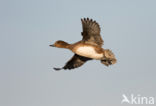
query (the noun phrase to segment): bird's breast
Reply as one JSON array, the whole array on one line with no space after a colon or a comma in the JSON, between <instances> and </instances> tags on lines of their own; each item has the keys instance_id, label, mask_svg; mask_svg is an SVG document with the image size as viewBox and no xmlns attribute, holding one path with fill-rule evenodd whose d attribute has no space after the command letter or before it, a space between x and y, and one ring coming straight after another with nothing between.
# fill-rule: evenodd
<instances>
[{"instance_id":1,"label":"bird's breast","mask_svg":"<svg viewBox=\"0 0 156 106\"><path fill-rule=\"evenodd\" d=\"M98 53L95 49L94 47L90 46L79 46L81 47L77 47L77 50L76 48L75 53L81 56L82 56L95 59L101 59L103 57L103 53Z\"/></svg>"}]
</instances>

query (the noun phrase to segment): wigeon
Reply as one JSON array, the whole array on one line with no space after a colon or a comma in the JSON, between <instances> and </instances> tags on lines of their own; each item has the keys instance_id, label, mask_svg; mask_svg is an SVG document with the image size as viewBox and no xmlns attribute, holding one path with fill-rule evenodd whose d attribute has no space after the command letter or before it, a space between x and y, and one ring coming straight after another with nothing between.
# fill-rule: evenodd
<instances>
[{"instance_id":1,"label":"wigeon","mask_svg":"<svg viewBox=\"0 0 156 106\"><path fill-rule=\"evenodd\" d=\"M95 60L100 60L102 64L106 65L107 66L117 63L115 62L117 61L112 51L108 49L102 49L103 41L100 34L100 28L99 24L95 21L92 21L94 20L87 18L83 18L85 19L81 19L82 24L83 32L81 32L83 38L82 39L82 40L72 44L66 43L68 42L62 41L60 40L55 42L54 44L50 45L52 47L63 48L71 50L74 54L74 56L66 63L64 67L60 68L54 68L55 70L68 69L73 69L81 66L86 62L90 60L97 59Z\"/></svg>"}]
</instances>

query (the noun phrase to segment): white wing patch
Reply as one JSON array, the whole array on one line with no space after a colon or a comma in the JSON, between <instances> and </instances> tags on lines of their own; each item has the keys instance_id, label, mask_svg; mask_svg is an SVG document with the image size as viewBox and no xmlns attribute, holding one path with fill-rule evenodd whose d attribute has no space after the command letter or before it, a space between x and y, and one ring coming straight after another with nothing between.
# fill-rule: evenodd
<instances>
[{"instance_id":1,"label":"white wing patch","mask_svg":"<svg viewBox=\"0 0 156 106\"><path fill-rule=\"evenodd\" d=\"M78 55L87 57L95 59L101 59L103 57L103 53L97 53L93 47L87 46L83 46L85 47L78 47L76 51L76 55L77 53Z\"/></svg>"}]
</instances>

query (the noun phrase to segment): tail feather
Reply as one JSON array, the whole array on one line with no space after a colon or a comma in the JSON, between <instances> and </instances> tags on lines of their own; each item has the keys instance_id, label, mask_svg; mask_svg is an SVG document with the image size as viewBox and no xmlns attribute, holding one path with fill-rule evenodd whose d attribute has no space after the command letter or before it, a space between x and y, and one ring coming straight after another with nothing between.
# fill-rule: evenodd
<instances>
[{"instance_id":1,"label":"tail feather","mask_svg":"<svg viewBox=\"0 0 156 106\"><path fill-rule=\"evenodd\" d=\"M104 57L105 58L101 59L101 63L107 66L111 65L116 63L117 61L114 54L111 50L107 49L105 49L104 52Z\"/></svg>"},{"instance_id":2,"label":"tail feather","mask_svg":"<svg viewBox=\"0 0 156 106\"><path fill-rule=\"evenodd\" d=\"M102 61L100 62L106 66L112 65L111 61L107 60L100 60Z\"/></svg>"}]
</instances>

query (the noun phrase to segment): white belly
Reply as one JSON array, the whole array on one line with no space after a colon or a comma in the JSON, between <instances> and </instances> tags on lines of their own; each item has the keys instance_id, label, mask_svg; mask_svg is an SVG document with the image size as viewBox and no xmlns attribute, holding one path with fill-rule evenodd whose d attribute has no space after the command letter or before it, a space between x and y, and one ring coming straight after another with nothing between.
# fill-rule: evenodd
<instances>
[{"instance_id":1,"label":"white belly","mask_svg":"<svg viewBox=\"0 0 156 106\"><path fill-rule=\"evenodd\" d=\"M78 55L87 57L95 59L101 59L103 57L103 53L100 53L100 54L96 52L94 48L93 47L85 46L83 47L78 47L76 51L76 55L77 53Z\"/></svg>"}]
</instances>

